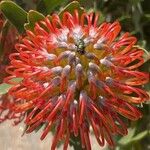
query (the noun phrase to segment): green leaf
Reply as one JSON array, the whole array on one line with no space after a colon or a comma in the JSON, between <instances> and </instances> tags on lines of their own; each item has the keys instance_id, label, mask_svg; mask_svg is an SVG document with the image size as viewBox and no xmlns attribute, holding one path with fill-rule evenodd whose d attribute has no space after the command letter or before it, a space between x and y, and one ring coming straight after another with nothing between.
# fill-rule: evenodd
<instances>
[{"instance_id":1,"label":"green leaf","mask_svg":"<svg viewBox=\"0 0 150 150\"><path fill-rule=\"evenodd\" d=\"M50 14L55 8L67 0L42 0L38 3L37 8L37 10L45 14Z\"/></svg>"},{"instance_id":2,"label":"green leaf","mask_svg":"<svg viewBox=\"0 0 150 150\"><path fill-rule=\"evenodd\" d=\"M12 85L4 83L2 84L0 84L0 95L5 94L7 93L12 86Z\"/></svg>"},{"instance_id":3,"label":"green leaf","mask_svg":"<svg viewBox=\"0 0 150 150\"><path fill-rule=\"evenodd\" d=\"M26 22L27 16L27 12L24 10L19 6L13 2L11 1L2 1L0 4L0 9L5 16L17 29L20 33L23 33L24 29L24 23Z\"/></svg>"},{"instance_id":4,"label":"green leaf","mask_svg":"<svg viewBox=\"0 0 150 150\"><path fill-rule=\"evenodd\" d=\"M145 19L149 20L150 22L150 14L144 14Z\"/></svg>"},{"instance_id":5,"label":"green leaf","mask_svg":"<svg viewBox=\"0 0 150 150\"><path fill-rule=\"evenodd\" d=\"M143 0L130 0L130 2L132 5L136 5L136 4L141 2Z\"/></svg>"},{"instance_id":6,"label":"green leaf","mask_svg":"<svg viewBox=\"0 0 150 150\"><path fill-rule=\"evenodd\" d=\"M132 143L134 141L138 141L142 139L149 134L148 130L141 132L135 136L131 139Z\"/></svg>"},{"instance_id":7,"label":"green leaf","mask_svg":"<svg viewBox=\"0 0 150 150\"><path fill-rule=\"evenodd\" d=\"M27 16L28 23L27 23L24 25L25 29L32 30L34 29L35 23L39 21L44 19L46 17L44 15L34 10L30 10Z\"/></svg>"},{"instance_id":8,"label":"green leaf","mask_svg":"<svg viewBox=\"0 0 150 150\"><path fill-rule=\"evenodd\" d=\"M73 13L75 9L77 9L80 15L81 14L84 12L84 8L80 6L79 2L75 1L72 2L65 7L59 14L60 18L61 18L64 12L67 11L71 13Z\"/></svg>"},{"instance_id":9,"label":"green leaf","mask_svg":"<svg viewBox=\"0 0 150 150\"><path fill-rule=\"evenodd\" d=\"M128 130L128 134L120 139L118 142L120 145L126 145L130 143L133 136L134 136L135 132L135 128L131 128Z\"/></svg>"},{"instance_id":10,"label":"green leaf","mask_svg":"<svg viewBox=\"0 0 150 150\"><path fill-rule=\"evenodd\" d=\"M21 82L22 80L22 78L15 78L11 79L11 81L15 82L16 84Z\"/></svg>"},{"instance_id":11,"label":"green leaf","mask_svg":"<svg viewBox=\"0 0 150 150\"><path fill-rule=\"evenodd\" d=\"M144 26L144 24L148 24L150 21L150 14L144 14L141 19L141 22Z\"/></svg>"},{"instance_id":12,"label":"green leaf","mask_svg":"<svg viewBox=\"0 0 150 150\"><path fill-rule=\"evenodd\" d=\"M9 84L5 83L1 83L3 84L0 84L0 95L6 94L9 90L10 88L14 86L14 85ZM15 78L10 81L12 81L18 83L22 81L22 78Z\"/></svg>"},{"instance_id":13,"label":"green leaf","mask_svg":"<svg viewBox=\"0 0 150 150\"><path fill-rule=\"evenodd\" d=\"M101 23L100 24L104 22L105 20L105 15L101 12L99 12L100 16L99 18L99 22L97 23Z\"/></svg>"},{"instance_id":14,"label":"green leaf","mask_svg":"<svg viewBox=\"0 0 150 150\"><path fill-rule=\"evenodd\" d=\"M81 142L80 136L75 137L73 134L71 134L69 144L71 146L75 149L73 150L82 150L82 146L80 140Z\"/></svg>"},{"instance_id":15,"label":"green leaf","mask_svg":"<svg viewBox=\"0 0 150 150\"><path fill-rule=\"evenodd\" d=\"M131 16L127 15L126 16L122 16L118 19L120 22L124 22L128 20L131 20Z\"/></svg>"}]
</instances>

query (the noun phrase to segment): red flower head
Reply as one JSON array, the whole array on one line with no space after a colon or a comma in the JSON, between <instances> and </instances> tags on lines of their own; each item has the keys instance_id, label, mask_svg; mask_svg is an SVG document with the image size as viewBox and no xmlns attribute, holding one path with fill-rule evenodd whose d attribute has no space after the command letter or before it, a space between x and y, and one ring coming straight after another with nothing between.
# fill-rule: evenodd
<instances>
[{"instance_id":1,"label":"red flower head","mask_svg":"<svg viewBox=\"0 0 150 150\"><path fill-rule=\"evenodd\" d=\"M9 92L15 100L12 110L19 113L28 111L25 122L29 128L25 131L29 133L44 123L46 126L40 139L44 139L54 124L56 130L51 149L54 150L59 140L64 140L64 149L67 149L70 135L74 134L76 136L80 135L83 149L85 146L87 150L91 149L89 134L90 132L89 127L92 126L93 131L98 142L102 147L106 141L112 147L114 144L111 136L115 134L127 135L127 129L125 123L120 119L120 115L132 120L137 120L143 115L137 110L136 105L145 101L148 99L148 95L139 87L148 82L148 74L138 71L137 68L143 64L143 51L135 46L136 38L126 33L118 37L121 29L119 22L109 23L102 23L101 25L97 25L98 19L98 15L89 14L83 13L80 17L76 10L73 15L65 11L61 20L58 15L54 14L51 18L47 17L35 25L34 31L26 31L27 35L16 47L18 53L14 53L10 55L11 65L7 67L7 72L11 75L4 80L8 83L15 84L10 80L13 78L23 78L22 82L12 87Z\"/></svg>"}]
</instances>

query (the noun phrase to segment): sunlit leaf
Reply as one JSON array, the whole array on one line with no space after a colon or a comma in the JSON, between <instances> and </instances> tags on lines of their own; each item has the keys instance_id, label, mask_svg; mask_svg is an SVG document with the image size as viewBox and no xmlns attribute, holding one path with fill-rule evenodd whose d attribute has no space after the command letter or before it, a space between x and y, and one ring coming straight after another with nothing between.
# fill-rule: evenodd
<instances>
[{"instance_id":1,"label":"sunlit leaf","mask_svg":"<svg viewBox=\"0 0 150 150\"><path fill-rule=\"evenodd\" d=\"M24 10L19 6L15 3L11 1L2 1L0 4L0 9L8 20L15 26L17 30L21 33L24 31L24 23L26 22L27 16L27 12Z\"/></svg>"},{"instance_id":2,"label":"sunlit leaf","mask_svg":"<svg viewBox=\"0 0 150 150\"><path fill-rule=\"evenodd\" d=\"M149 134L148 130L141 132L135 136L131 139L132 142L135 141L141 140L142 139Z\"/></svg>"},{"instance_id":3,"label":"sunlit leaf","mask_svg":"<svg viewBox=\"0 0 150 150\"><path fill-rule=\"evenodd\" d=\"M11 87L13 87L13 85L5 83L1 83L3 84L0 84L0 95L5 94L8 92ZM22 81L22 78L15 78L10 81L12 81L16 83L18 83Z\"/></svg>"},{"instance_id":4,"label":"sunlit leaf","mask_svg":"<svg viewBox=\"0 0 150 150\"><path fill-rule=\"evenodd\" d=\"M12 85L4 83L2 84L0 84L0 95L5 94L7 93L12 86Z\"/></svg>"},{"instance_id":5,"label":"sunlit leaf","mask_svg":"<svg viewBox=\"0 0 150 150\"><path fill-rule=\"evenodd\" d=\"M59 15L61 18L63 14L66 10L67 11L71 13L73 13L75 9L77 9L79 13L80 14L84 12L84 8L80 6L79 2L75 1L72 2L65 7L62 11L60 11Z\"/></svg>"},{"instance_id":6,"label":"sunlit leaf","mask_svg":"<svg viewBox=\"0 0 150 150\"><path fill-rule=\"evenodd\" d=\"M24 29L33 30L34 27L36 22L37 22L44 19L44 15L34 10L30 10L27 16L28 23L27 23L23 26L26 28Z\"/></svg>"},{"instance_id":7,"label":"sunlit leaf","mask_svg":"<svg viewBox=\"0 0 150 150\"><path fill-rule=\"evenodd\" d=\"M150 14L144 14L142 18L144 22L145 19L146 20L150 21Z\"/></svg>"}]
</instances>

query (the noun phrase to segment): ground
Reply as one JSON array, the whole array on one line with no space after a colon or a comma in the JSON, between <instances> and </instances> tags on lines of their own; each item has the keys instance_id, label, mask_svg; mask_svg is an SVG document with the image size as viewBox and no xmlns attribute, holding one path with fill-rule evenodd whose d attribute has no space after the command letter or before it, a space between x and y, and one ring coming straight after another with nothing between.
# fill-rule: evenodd
<instances>
[{"instance_id":1,"label":"ground","mask_svg":"<svg viewBox=\"0 0 150 150\"><path fill-rule=\"evenodd\" d=\"M50 150L50 146L52 141L52 134L49 134L42 142L40 139L40 135L41 131L40 131L36 133L27 134L22 137L21 136L24 128L23 123L17 126L12 126L12 123L8 121L5 122L1 124L0 125L0 150ZM93 135L91 136L92 150L102 150L97 143L94 136ZM61 145L59 149L58 147L58 150L62 150L63 149ZM73 150L73 148L71 147L69 147L68 150Z\"/></svg>"}]
</instances>

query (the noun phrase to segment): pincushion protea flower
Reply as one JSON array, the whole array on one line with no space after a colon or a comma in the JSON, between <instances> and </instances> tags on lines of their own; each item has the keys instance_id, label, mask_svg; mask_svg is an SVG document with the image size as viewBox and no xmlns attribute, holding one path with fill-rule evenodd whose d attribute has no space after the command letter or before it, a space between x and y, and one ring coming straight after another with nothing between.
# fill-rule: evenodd
<instances>
[{"instance_id":1,"label":"pincushion protea flower","mask_svg":"<svg viewBox=\"0 0 150 150\"><path fill-rule=\"evenodd\" d=\"M98 15L83 13L80 17L76 9L73 15L65 11L61 20L58 15L54 14L51 18L49 16L35 25L33 32L28 30L26 32L26 37L18 44L16 44L16 49L19 53L14 53L10 55L11 65L6 69L10 76L4 79L6 83L14 84L11 79L18 77L23 79L21 83L15 85L9 90L9 94L12 95L15 100L12 110L17 113L24 112L28 112L25 121L28 127L25 133L30 133L42 124L46 124L41 139L42 141L50 130L52 126L56 127L56 132L52 143L51 150L55 149L58 141L64 140L64 149L67 149L70 137L70 135L78 136L78 134L81 138L82 147L91 150L90 136L90 125L100 146L104 146L105 140L111 146L115 145L112 139L112 135L118 134L125 135L127 134L127 129L125 124L120 118L121 115L131 120L136 120L142 117L141 113L137 110L136 105L145 101L148 99L148 95L139 87L148 82L148 74L139 71L136 69L144 63L142 50L133 46L136 42L136 38L126 33L119 37L118 38L121 28L119 22L117 21L111 24L105 22L100 25L97 25L98 19Z\"/></svg>"}]
</instances>

